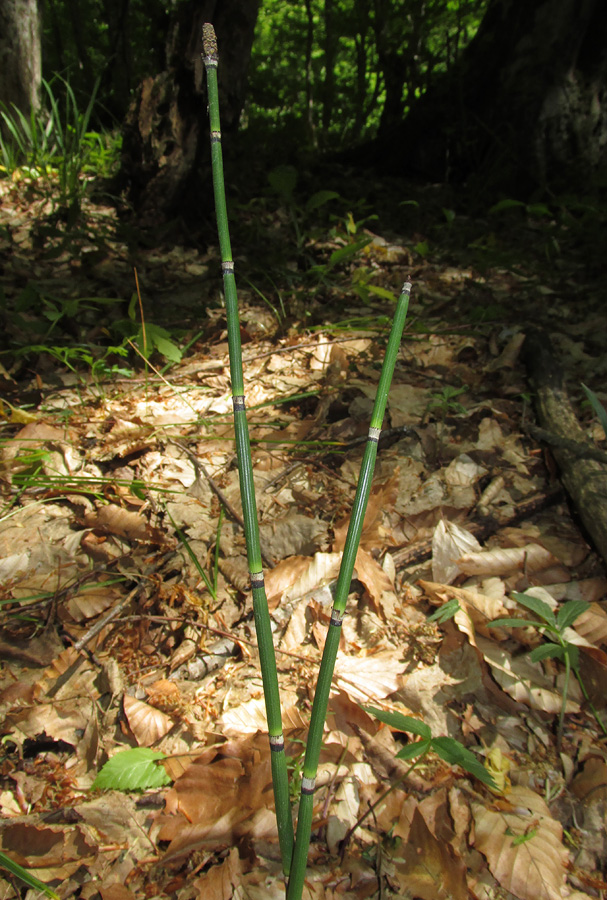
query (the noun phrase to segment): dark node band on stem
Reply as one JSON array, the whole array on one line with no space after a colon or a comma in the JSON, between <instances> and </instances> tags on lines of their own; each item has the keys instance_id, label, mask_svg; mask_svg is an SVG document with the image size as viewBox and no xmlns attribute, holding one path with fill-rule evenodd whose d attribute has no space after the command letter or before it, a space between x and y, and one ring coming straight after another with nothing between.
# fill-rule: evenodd
<instances>
[{"instance_id":1,"label":"dark node band on stem","mask_svg":"<svg viewBox=\"0 0 607 900\"><path fill-rule=\"evenodd\" d=\"M250 581L252 589L258 589L264 587L264 579L263 572L256 573L250 573Z\"/></svg>"},{"instance_id":2,"label":"dark node band on stem","mask_svg":"<svg viewBox=\"0 0 607 900\"><path fill-rule=\"evenodd\" d=\"M271 752L282 752L284 749L284 738L282 734L278 735L270 735L269 739Z\"/></svg>"},{"instance_id":3,"label":"dark node band on stem","mask_svg":"<svg viewBox=\"0 0 607 900\"><path fill-rule=\"evenodd\" d=\"M378 443L381 435L381 429L376 427L370 427L368 434L368 440L373 442Z\"/></svg>"},{"instance_id":4,"label":"dark node band on stem","mask_svg":"<svg viewBox=\"0 0 607 900\"><path fill-rule=\"evenodd\" d=\"M245 399L244 395L235 395L232 399L234 412L240 412L245 411Z\"/></svg>"},{"instance_id":5,"label":"dark node band on stem","mask_svg":"<svg viewBox=\"0 0 607 900\"><path fill-rule=\"evenodd\" d=\"M301 784L301 795L312 795L315 790L315 778L310 778L303 776Z\"/></svg>"},{"instance_id":6,"label":"dark node band on stem","mask_svg":"<svg viewBox=\"0 0 607 900\"><path fill-rule=\"evenodd\" d=\"M334 609L331 614L330 624L331 626L340 627L342 626L345 615L345 612L339 611Z\"/></svg>"}]
</instances>

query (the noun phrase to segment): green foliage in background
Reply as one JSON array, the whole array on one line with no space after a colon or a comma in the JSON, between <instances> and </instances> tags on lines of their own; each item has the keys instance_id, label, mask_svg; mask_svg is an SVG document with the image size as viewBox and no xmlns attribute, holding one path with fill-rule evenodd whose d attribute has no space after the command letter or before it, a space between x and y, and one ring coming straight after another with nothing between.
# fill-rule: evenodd
<instances>
[{"instance_id":1,"label":"green foliage in background","mask_svg":"<svg viewBox=\"0 0 607 900\"><path fill-rule=\"evenodd\" d=\"M342 146L373 136L380 124L388 126L408 109L415 98L425 91L433 74L449 70L475 33L487 6L487 0L433 0L423 3L418 0L310 0L291 4L283 0L263 0L259 13L249 76L249 97L241 124L255 132L277 128L286 135L290 146L329 147Z\"/></svg>"}]
</instances>

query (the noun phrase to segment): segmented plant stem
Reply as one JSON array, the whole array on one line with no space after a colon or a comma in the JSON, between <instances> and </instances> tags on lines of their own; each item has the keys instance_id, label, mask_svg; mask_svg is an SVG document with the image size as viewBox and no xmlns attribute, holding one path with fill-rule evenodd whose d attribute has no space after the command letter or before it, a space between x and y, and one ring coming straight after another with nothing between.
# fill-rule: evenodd
<instances>
[{"instance_id":1,"label":"segmented plant stem","mask_svg":"<svg viewBox=\"0 0 607 900\"><path fill-rule=\"evenodd\" d=\"M399 297L389 338L379 383L342 560L334 597L334 602L314 698L303 771L295 845L287 893L287 900L300 900L302 894L312 825L314 792L331 684L343 621L366 509L386 405L407 313L411 284L406 281Z\"/></svg>"},{"instance_id":2,"label":"segmented plant stem","mask_svg":"<svg viewBox=\"0 0 607 900\"><path fill-rule=\"evenodd\" d=\"M206 23L203 27L203 60L207 74L213 182L224 286L236 445L249 571L252 591L255 625L259 651L271 753L271 765L279 841L285 875L289 874L294 839L276 664L268 606L264 583L248 426L246 414L237 294L229 232L223 170L217 75L218 55L215 33L212 25Z\"/></svg>"}]
</instances>

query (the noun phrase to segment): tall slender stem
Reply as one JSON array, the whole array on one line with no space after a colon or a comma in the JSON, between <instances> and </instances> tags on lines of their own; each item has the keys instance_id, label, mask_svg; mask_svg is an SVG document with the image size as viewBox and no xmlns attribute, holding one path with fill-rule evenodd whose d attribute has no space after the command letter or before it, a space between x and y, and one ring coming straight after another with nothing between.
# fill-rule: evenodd
<instances>
[{"instance_id":1,"label":"tall slender stem","mask_svg":"<svg viewBox=\"0 0 607 900\"><path fill-rule=\"evenodd\" d=\"M213 182L224 286L236 445L248 562L252 593L255 625L259 652L271 754L271 767L280 847L284 874L289 875L294 839L276 664L267 599L264 582L249 435L246 413L237 294L229 231L223 171L217 73L218 53L215 33L212 25L206 23L203 27L203 60L207 74Z\"/></svg>"},{"instance_id":2,"label":"tall slender stem","mask_svg":"<svg viewBox=\"0 0 607 900\"><path fill-rule=\"evenodd\" d=\"M403 286L397 305L380 378L346 541L337 583L329 628L324 648L313 705L304 764L295 844L286 900L300 900L303 890L313 815L313 800L324 727L332 679L343 621L366 509L386 405L407 313L411 284L407 281Z\"/></svg>"}]
</instances>

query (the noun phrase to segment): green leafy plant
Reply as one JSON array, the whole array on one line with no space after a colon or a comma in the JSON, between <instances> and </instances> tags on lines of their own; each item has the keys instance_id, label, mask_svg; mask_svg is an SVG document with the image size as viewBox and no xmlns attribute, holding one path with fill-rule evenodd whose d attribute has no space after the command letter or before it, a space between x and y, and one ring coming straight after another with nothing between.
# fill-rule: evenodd
<instances>
[{"instance_id":1,"label":"green leafy plant","mask_svg":"<svg viewBox=\"0 0 607 900\"><path fill-rule=\"evenodd\" d=\"M439 392L432 395L426 407L426 412L433 410L438 410L443 420L449 414L457 414L466 413L466 408L455 398L466 392L467 388L463 387L457 388L448 384Z\"/></svg>"},{"instance_id":2,"label":"green leafy plant","mask_svg":"<svg viewBox=\"0 0 607 900\"><path fill-rule=\"evenodd\" d=\"M366 819L370 815L383 803L392 792L406 780L415 767L423 761L432 752L449 765L459 766L493 790L497 790L497 786L491 774L472 752L455 739L446 736L434 737L428 725L422 721L405 715L397 711L387 711L368 706L362 706L365 711L390 727L400 732L415 735L421 739L409 743L396 753L395 758L412 762L411 766L399 777L393 781L389 788L365 811L348 831L341 843L341 853L343 858L346 847L354 833Z\"/></svg>"},{"instance_id":3,"label":"green leafy plant","mask_svg":"<svg viewBox=\"0 0 607 900\"><path fill-rule=\"evenodd\" d=\"M157 762L165 758L165 753L146 747L139 747L119 752L106 763L99 772L91 787L92 790L99 789L130 791L161 787L170 784L172 780L162 766Z\"/></svg>"},{"instance_id":4,"label":"green leafy plant","mask_svg":"<svg viewBox=\"0 0 607 900\"><path fill-rule=\"evenodd\" d=\"M50 190L51 197L58 193L58 206L77 211L87 184L82 176L88 161L96 154L98 159L98 146L92 154L93 139L89 127L99 87L99 79L95 84L86 104L81 107L70 82L56 74L51 81L42 80L46 103L26 117L17 107L2 106L0 114L5 127L5 136L0 138L0 148L4 170L13 177L20 167L25 167L29 178L44 179Z\"/></svg>"},{"instance_id":5,"label":"green leafy plant","mask_svg":"<svg viewBox=\"0 0 607 900\"><path fill-rule=\"evenodd\" d=\"M557 732L557 747L560 753L562 742L564 723L571 673L573 671L585 693L579 670L579 649L567 636L567 630L579 616L589 608L589 604L581 600L572 600L565 603L556 611L546 602L530 594L514 593L513 596L517 602L535 615L537 619L507 617L492 621L489 627L534 627L546 637L548 642L536 647L528 654L531 662L538 662L545 659L552 658L561 660L565 666L565 678L562 690L562 699Z\"/></svg>"}]
</instances>

